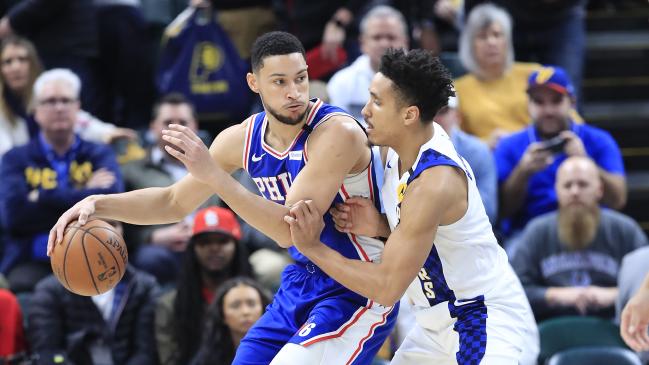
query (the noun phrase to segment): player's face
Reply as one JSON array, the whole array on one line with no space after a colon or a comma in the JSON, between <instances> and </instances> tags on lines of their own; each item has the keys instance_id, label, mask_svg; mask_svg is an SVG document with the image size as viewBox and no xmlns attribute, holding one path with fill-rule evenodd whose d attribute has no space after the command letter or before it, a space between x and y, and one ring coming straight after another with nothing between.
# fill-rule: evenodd
<instances>
[{"instance_id":1,"label":"player's face","mask_svg":"<svg viewBox=\"0 0 649 365\"><path fill-rule=\"evenodd\" d=\"M559 205L563 208L568 207L579 206L589 208L596 207L602 195L602 190L598 171L594 165L583 160L571 160L562 166L557 174L556 189Z\"/></svg>"},{"instance_id":2,"label":"player's face","mask_svg":"<svg viewBox=\"0 0 649 365\"><path fill-rule=\"evenodd\" d=\"M365 54L369 56L371 65L374 70L378 69L380 59L389 48L399 49L408 47L407 37L404 33L404 28L397 18L393 17L387 17L383 18L375 17L368 20L365 32L360 36L361 44L361 51Z\"/></svg>"},{"instance_id":3,"label":"player's face","mask_svg":"<svg viewBox=\"0 0 649 365\"><path fill-rule=\"evenodd\" d=\"M566 95L545 87L541 87L530 91L529 96L529 111L537 129L543 136L554 136L569 127L570 115L572 104L570 97Z\"/></svg>"},{"instance_id":4,"label":"player's face","mask_svg":"<svg viewBox=\"0 0 649 365\"><path fill-rule=\"evenodd\" d=\"M49 82L44 85L39 95L36 96L36 109L35 118L41 129L48 138L56 140L64 140L69 138L74 132L74 128L77 116L80 106L77 96L73 93L72 88L67 82L59 80L55 80Z\"/></svg>"},{"instance_id":5,"label":"player's face","mask_svg":"<svg viewBox=\"0 0 649 365\"><path fill-rule=\"evenodd\" d=\"M10 89L14 91L21 92L25 90L28 86L30 73L30 62L28 56L28 50L18 45L9 44L4 49L0 58L2 78Z\"/></svg>"},{"instance_id":6,"label":"player's face","mask_svg":"<svg viewBox=\"0 0 649 365\"><path fill-rule=\"evenodd\" d=\"M232 238L226 235L219 233L205 233L194 238L194 248L199 264L206 272L210 273L219 274L228 268L231 264L235 254L236 248L236 241Z\"/></svg>"},{"instance_id":7,"label":"player's face","mask_svg":"<svg viewBox=\"0 0 649 365\"><path fill-rule=\"evenodd\" d=\"M248 83L253 91L259 93L266 111L275 119L283 124L296 125L303 121L309 104L309 83L306 61L301 53L293 53L286 55L269 56L263 59L263 66L253 74L248 74Z\"/></svg>"},{"instance_id":8,"label":"player's face","mask_svg":"<svg viewBox=\"0 0 649 365\"><path fill-rule=\"evenodd\" d=\"M370 142L375 145L391 145L390 142L393 138L398 138L398 133L400 129L402 117L401 112L402 107L398 103L397 95L393 87L393 82L388 78L379 72L373 78L369 88L370 98L362 110L362 114L368 126L367 131Z\"/></svg>"},{"instance_id":9,"label":"player's face","mask_svg":"<svg viewBox=\"0 0 649 365\"><path fill-rule=\"evenodd\" d=\"M245 334L261 315L263 310L262 305L262 301L259 292L254 288L244 285L239 285L229 290L224 297L223 304L223 313L224 321L230 331L241 335Z\"/></svg>"},{"instance_id":10,"label":"player's face","mask_svg":"<svg viewBox=\"0 0 649 365\"><path fill-rule=\"evenodd\" d=\"M473 41L474 55L478 64L481 69L488 70L496 68L504 67L507 54L507 42L505 34L502 27L499 23L494 22L477 33Z\"/></svg>"}]
</instances>

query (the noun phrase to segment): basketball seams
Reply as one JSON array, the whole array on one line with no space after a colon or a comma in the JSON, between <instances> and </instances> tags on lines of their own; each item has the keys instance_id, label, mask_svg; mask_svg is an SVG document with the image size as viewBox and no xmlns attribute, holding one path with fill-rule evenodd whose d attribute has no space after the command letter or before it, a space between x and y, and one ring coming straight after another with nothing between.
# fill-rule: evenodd
<instances>
[{"instance_id":1,"label":"basketball seams","mask_svg":"<svg viewBox=\"0 0 649 365\"><path fill-rule=\"evenodd\" d=\"M75 226L68 228L71 229L75 229L75 230L69 240L67 245L65 245L65 250L61 265L62 265L64 279L67 287L68 289L72 289L71 288L69 281L67 277L67 266L66 264L68 252L71 245L74 237L78 232L80 230L81 230L79 226Z\"/></svg>"},{"instance_id":2,"label":"basketball seams","mask_svg":"<svg viewBox=\"0 0 649 365\"><path fill-rule=\"evenodd\" d=\"M97 292L97 294L102 294L99 290L95 281L94 275L88 258L85 246L85 234L89 232L85 230L82 231L84 231L84 235L82 237L81 242L81 246L83 251L83 255L88 268L91 279L94 287ZM96 238L95 236L91 234L92 236Z\"/></svg>"},{"instance_id":3,"label":"basketball seams","mask_svg":"<svg viewBox=\"0 0 649 365\"><path fill-rule=\"evenodd\" d=\"M119 276L121 279L122 275L122 270L120 267L119 262L117 258L114 254L113 252L108 245L101 240L97 235L93 234L90 230L95 229L104 229L109 231L113 233L117 236L119 237L119 235L114 231L106 227L91 227L87 230L85 230L86 233L92 236L100 243L104 246L113 258L116 264L117 268L119 272ZM125 243L122 239L122 242L125 247ZM127 262L123 264L126 266L128 264Z\"/></svg>"}]
</instances>

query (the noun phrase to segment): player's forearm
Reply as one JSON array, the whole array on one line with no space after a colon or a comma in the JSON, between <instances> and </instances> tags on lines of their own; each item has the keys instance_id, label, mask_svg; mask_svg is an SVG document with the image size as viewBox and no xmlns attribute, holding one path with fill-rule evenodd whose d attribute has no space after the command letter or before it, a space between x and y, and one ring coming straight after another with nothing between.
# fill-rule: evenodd
<instances>
[{"instance_id":1,"label":"player's forearm","mask_svg":"<svg viewBox=\"0 0 649 365\"><path fill-rule=\"evenodd\" d=\"M621 209L625 206L627 198L627 191L625 178L623 176L609 173L601 168L599 168L599 172L603 185L603 193L602 202L612 208L617 210Z\"/></svg>"},{"instance_id":2,"label":"player's forearm","mask_svg":"<svg viewBox=\"0 0 649 365\"><path fill-rule=\"evenodd\" d=\"M101 218L118 220L127 223L141 225L148 225L174 223L180 221L190 212L175 202L170 193L170 189L154 187L117 194L103 195L94 195L87 198L95 201L95 216Z\"/></svg>"},{"instance_id":3,"label":"player's forearm","mask_svg":"<svg viewBox=\"0 0 649 365\"><path fill-rule=\"evenodd\" d=\"M527 194L527 190L528 176L519 165L514 169L501 188L500 205L500 212L503 217L508 217L516 213L521 207Z\"/></svg>"},{"instance_id":4,"label":"player's forearm","mask_svg":"<svg viewBox=\"0 0 649 365\"><path fill-rule=\"evenodd\" d=\"M319 243L301 252L305 255L327 274L344 286L353 291L382 305L391 306L395 304L403 295L403 291L396 293L392 289L395 287L388 282L389 275L380 272L379 264L357 260L348 259L322 243Z\"/></svg>"},{"instance_id":5,"label":"player's forearm","mask_svg":"<svg viewBox=\"0 0 649 365\"><path fill-rule=\"evenodd\" d=\"M215 193L239 216L252 226L277 242L280 247L287 248L292 246L290 231L288 225L284 222L284 218L289 212L288 208L280 204L275 203L250 192L229 174L224 170L219 168L214 170L214 176L210 185Z\"/></svg>"}]
</instances>

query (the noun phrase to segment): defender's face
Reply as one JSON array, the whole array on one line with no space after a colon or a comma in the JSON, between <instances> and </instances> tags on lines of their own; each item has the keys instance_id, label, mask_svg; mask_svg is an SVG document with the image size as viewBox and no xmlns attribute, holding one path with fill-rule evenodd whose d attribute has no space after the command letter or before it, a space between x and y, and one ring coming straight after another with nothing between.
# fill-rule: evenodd
<instances>
[{"instance_id":1,"label":"defender's face","mask_svg":"<svg viewBox=\"0 0 649 365\"><path fill-rule=\"evenodd\" d=\"M301 53L294 53L286 55L269 56L263 59L263 65L257 72L248 75L248 84L254 92L259 93L266 111L282 123L293 125L298 124L304 119L309 102L309 92L307 67L305 59Z\"/></svg>"},{"instance_id":2,"label":"defender's face","mask_svg":"<svg viewBox=\"0 0 649 365\"><path fill-rule=\"evenodd\" d=\"M373 78L369 88L370 98L362 110L362 114L368 126L367 132L370 142L375 145L387 146L391 146L390 141L397 137L402 125L402 107L398 100L398 96L393 86L393 82L388 78L379 72Z\"/></svg>"}]
</instances>

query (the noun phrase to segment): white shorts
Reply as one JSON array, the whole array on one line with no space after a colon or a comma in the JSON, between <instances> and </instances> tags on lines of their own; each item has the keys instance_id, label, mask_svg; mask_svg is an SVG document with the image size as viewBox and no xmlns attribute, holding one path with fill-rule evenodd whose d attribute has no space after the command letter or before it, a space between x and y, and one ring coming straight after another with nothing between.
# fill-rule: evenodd
<instances>
[{"instance_id":1,"label":"white shorts","mask_svg":"<svg viewBox=\"0 0 649 365\"><path fill-rule=\"evenodd\" d=\"M482 305L474 305L472 309L463 313L460 320L451 317L448 302L441 303L433 307L422 309L415 309L416 324L407 335L392 361L391 365L424 365L428 364L451 365L485 365L535 365L539 350L539 340L537 327L527 299L521 290L508 290L520 285L516 278L509 288L501 290L504 295L496 299L486 299ZM486 312L486 316L480 314Z\"/></svg>"}]
</instances>

